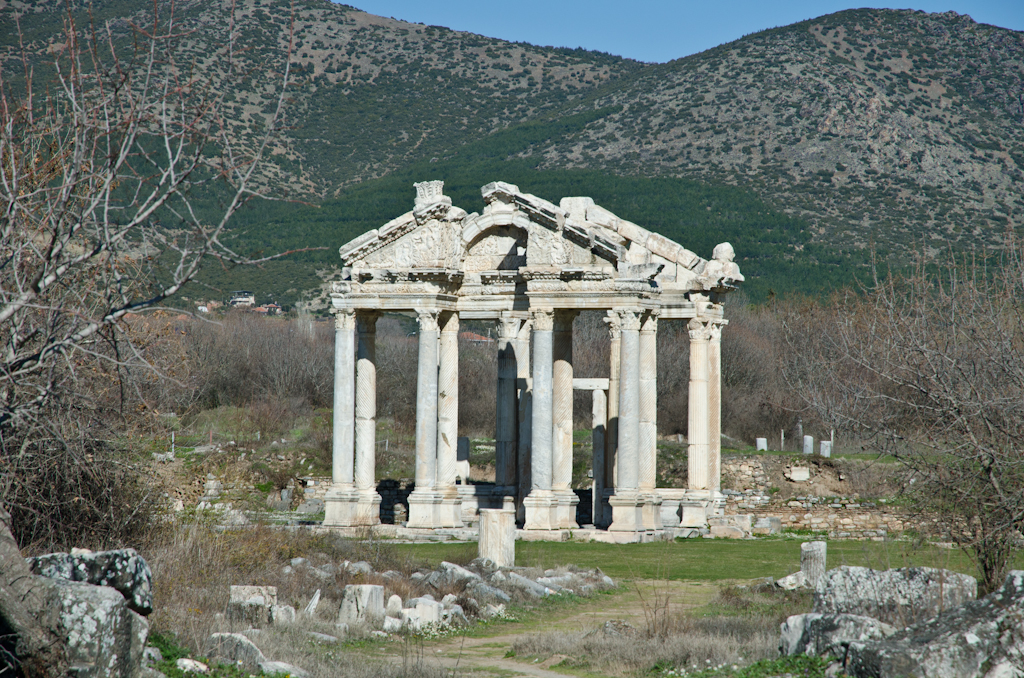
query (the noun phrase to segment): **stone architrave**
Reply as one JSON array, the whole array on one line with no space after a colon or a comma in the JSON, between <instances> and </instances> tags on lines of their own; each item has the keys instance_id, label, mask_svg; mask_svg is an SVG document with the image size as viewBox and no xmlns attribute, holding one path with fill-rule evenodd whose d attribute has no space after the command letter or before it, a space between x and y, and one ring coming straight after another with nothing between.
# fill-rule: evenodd
<instances>
[{"instance_id":1,"label":"stone architrave","mask_svg":"<svg viewBox=\"0 0 1024 678\"><path fill-rule=\"evenodd\" d=\"M326 498L326 526L346 527L375 522L372 457L375 411L371 396L375 390L372 318L382 314L418 315L420 327L417 377L416 486L409 498L409 528L436 529L459 525L455 498L462 497L470 511L514 497L518 517L541 538L556 538L575 525L575 494L572 490L572 359L570 318L582 310L608 313L611 346L602 449L594 451L594 524L614 528L616 541L641 540L641 533L659 532L659 490L655 487L657 438L657 367L654 319L688 321L690 332L704 335L691 344L690 425L690 485L680 501L683 515L702 520L720 508L720 352L715 335L725 323L723 299L742 279L731 244L719 243L709 261L660 235L616 215L585 197L568 197L555 204L501 181L482 186L483 211L469 215L444 194L442 180L415 183L416 197L411 210L341 246L342 276L332 283L331 303L337 318L332 486ZM469 475L458 462L458 386L457 327L459 322L498 322L499 371L495 426L496 484L453 487L457 478ZM360 319L357 348L355 317Z\"/></svg>"},{"instance_id":2,"label":"stone architrave","mask_svg":"<svg viewBox=\"0 0 1024 678\"><path fill-rule=\"evenodd\" d=\"M441 495L436 489L437 448L438 358L439 328L438 323L439 312L434 310L423 310L418 313L419 324L416 429L415 488L408 498L409 516L407 524L408 528L441 528L441 517L440 513Z\"/></svg>"},{"instance_id":3,"label":"stone architrave","mask_svg":"<svg viewBox=\"0 0 1024 678\"><path fill-rule=\"evenodd\" d=\"M514 511L503 509L480 509L480 516L478 551L479 557L491 559L497 567L515 567L515 539L516 535Z\"/></svg>"}]
</instances>

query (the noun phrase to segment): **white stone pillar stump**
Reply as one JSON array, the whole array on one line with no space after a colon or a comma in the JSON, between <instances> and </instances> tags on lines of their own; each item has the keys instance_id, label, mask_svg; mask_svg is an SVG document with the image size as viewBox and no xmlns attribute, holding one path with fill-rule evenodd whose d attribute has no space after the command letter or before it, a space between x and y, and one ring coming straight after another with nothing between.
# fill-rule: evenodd
<instances>
[{"instance_id":1,"label":"white stone pillar stump","mask_svg":"<svg viewBox=\"0 0 1024 678\"><path fill-rule=\"evenodd\" d=\"M618 429L617 475L614 495L610 499L612 510L612 523L609 531L635 532L644 530L643 519L644 499L639 490L639 458L640 360L639 349L640 313L635 310L620 311L621 330Z\"/></svg>"},{"instance_id":2,"label":"white stone pillar stump","mask_svg":"<svg viewBox=\"0 0 1024 678\"><path fill-rule=\"evenodd\" d=\"M515 511L503 509L480 509L478 552L479 557L491 559L498 567L513 567L515 563L515 542L516 534Z\"/></svg>"},{"instance_id":3,"label":"white stone pillar stump","mask_svg":"<svg viewBox=\"0 0 1024 678\"><path fill-rule=\"evenodd\" d=\"M558 527L565 529L577 529L576 508L580 500L571 487L573 458L573 403L572 324L577 313L573 311L557 311L554 319L552 341L553 358L552 375L552 491L557 501Z\"/></svg>"},{"instance_id":4,"label":"white stone pillar stump","mask_svg":"<svg viewBox=\"0 0 1024 678\"><path fill-rule=\"evenodd\" d=\"M380 523L379 515L381 498L376 490L375 473L376 431L376 382L375 349L377 312L357 312L357 347L355 413L355 485L359 496L357 512L357 525L375 525Z\"/></svg>"},{"instance_id":5,"label":"white stone pillar stump","mask_svg":"<svg viewBox=\"0 0 1024 678\"><path fill-rule=\"evenodd\" d=\"M332 458L332 485L325 497L325 511L324 526L351 526L356 524L358 496L354 483L355 350L355 336L356 324L354 309L340 309L335 312L335 335Z\"/></svg>"},{"instance_id":6,"label":"white stone pillar stump","mask_svg":"<svg viewBox=\"0 0 1024 678\"><path fill-rule=\"evenodd\" d=\"M552 408L553 402L552 379L553 355L553 312L549 310L539 310L533 312L533 329L532 333L533 349L531 460L531 492L524 500L525 512L525 530L552 530L558 528L557 502L552 492L552 457L553 429Z\"/></svg>"},{"instance_id":7,"label":"white stone pillar stump","mask_svg":"<svg viewBox=\"0 0 1024 678\"><path fill-rule=\"evenodd\" d=\"M820 580L825 576L827 560L827 542L821 541L814 541L801 543L801 570L811 588L815 588Z\"/></svg>"},{"instance_id":8,"label":"white stone pillar stump","mask_svg":"<svg viewBox=\"0 0 1024 678\"><path fill-rule=\"evenodd\" d=\"M459 317L457 312L446 312L440 315L441 325L439 345L437 451L437 491L441 494L440 521L442 527L463 527L461 503L455 482L458 471L458 413L459 349L458 345Z\"/></svg>"},{"instance_id":9,"label":"white stone pillar stump","mask_svg":"<svg viewBox=\"0 0 1024 678\"><path fill-rule=\"evenodd\" d=\"M418 311L419 332L418 353L416 432L415 488L408 498L409 510L408 528L436 528L441 526L440 513L441 496L436 489L436 464L438 385L438 345L439 341L438 310L431 309Z\"/></svg>"}]
</instances>

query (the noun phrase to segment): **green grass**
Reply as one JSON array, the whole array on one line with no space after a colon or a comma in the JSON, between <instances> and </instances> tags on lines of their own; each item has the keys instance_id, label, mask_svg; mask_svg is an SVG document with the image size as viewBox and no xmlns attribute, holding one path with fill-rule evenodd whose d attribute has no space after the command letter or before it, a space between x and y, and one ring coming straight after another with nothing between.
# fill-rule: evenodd
<instances>
[{"instance_id":1,"label":"green grass","mask_svg":"<svg viewBox=\"0 0 1024 678\"><path fill-rule=\"evenodd\" d=\"M743 541L697 539L626 545L566 542L516 542L516 565L547 568L571 564L586 568L598 568L615 579L658 579L698 581L746 580L764 577L782 577L799 569L801 539L770 538ZM927 545L917 547L909 542L890 542L830 541L828 547L828 566L852 565L879 568L914 566L942 567L974 575L974 567L966 553ZM442 560L467 562L476 556L477 545L473 543L431 543L427 544L397 544L393 547L400 553L435 566Z\"/></svg>"}]
</instances>

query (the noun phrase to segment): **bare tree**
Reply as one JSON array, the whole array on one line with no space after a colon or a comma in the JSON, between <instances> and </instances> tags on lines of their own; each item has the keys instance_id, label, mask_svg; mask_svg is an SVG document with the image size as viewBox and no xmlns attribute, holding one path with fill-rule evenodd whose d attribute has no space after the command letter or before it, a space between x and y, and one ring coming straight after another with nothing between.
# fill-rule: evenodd
<instances>
[{"instance_id":1,"label":"bare tree","mask_svg":"<svg viewBox=\"0 0 1024 678\"><path fill-rule=\"evenodd\" d=\"M225 244L230 219L244 203L260 193L255 187L261 162L282 119L290 58L283 53L278 99L265 116L266 134L255 142L239 143L222 113L220 82L235 75L230 30L220 53L203 55L203 64L195 63L180 50L187 32L176 21L173 5L155 2L145 25L77 26L69 3L62 38L48 52L57 56L46 66L32 62L34 52L23 47L21 73L0 71L0 467L0 499L14 516L0 509L0 543L11 547L11 526L75 515L88 521L95 490L110 506L125 499L108 494L115 476L103 476L104 470L126 468L103 454L112 434L95 434L112 389L123 401L127 369L157 369L134 339L130 316L157 307L191 281L211 257L224 265L255 263ZM0 627L10 652L0 659L0 673L11 667L24 674L59 673L61 648L46 625L45 605L17 588L21 574L6 552L0 563ZM217 191L223 204L215 216L194 201L193 195ZM59 487L39 504L39 481L57 482ZM42 71L43 88L33 80Z\"/></svg>"},{"instance_id":2,"label":"bare tree","mask_svg":"<svg viewBox=\"0 0 1024 678\"><path fill-rule=\"evenodd\" d=\"M867 436L877 452L894 455L901 464L904 485L918 507L940 516L941 531L974 554L984 592L1000 587L1012 557L1021 545L1020 529L1024 524L1024 320L1024 251L1011 240L997 261L950 260L938 267L921 262L912 274L879 281L861 295L838 298L820 315L817 327L790 328L794 349L802 352L802 368L794 371L800 392L811 395L807 401L846 428ZM821 339L811 343L795 339L813 330Z\"/></svg>"}]
</instances>

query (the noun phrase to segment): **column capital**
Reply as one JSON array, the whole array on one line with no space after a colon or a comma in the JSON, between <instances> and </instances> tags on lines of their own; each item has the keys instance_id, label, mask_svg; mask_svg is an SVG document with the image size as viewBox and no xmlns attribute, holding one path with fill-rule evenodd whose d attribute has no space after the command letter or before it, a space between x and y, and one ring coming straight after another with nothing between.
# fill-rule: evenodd
<instances>
[{"instance_id":1,"label":"column capital","mask_svg":"<svg viewBox=\"0 0 1024 678\"><path fill-rule=\"evenodd\" d=\"M502 314L496 321L498 333L498 338L506 341L513 340L518 336L522 322L522 319Z\"/></svg>"},{"instance_id":2,"label":"column capital","mask_svg":"<svg viewBox=\"0 0 1024 678\"><path fill-rule=\"evenodd\" d=\"M552 331L554 323L554 311L551 309L536 309L532 311L532 326L535 331Z\"/></svg>"},{"instance_id":3,"label":"column capital","mask_svg":"<svg viewBox=\"0 0 1024 678\"><path fill-rule=\"evenodd\" d=\"M439 329L439 321L440 309L416 309L418 323L420 332L437 332Z\"/></svg>"},{"instance_id":4,"label":"column capital","mask_svg":"<svg viewBox=\"0 0 1024 678\"><path fill-rule=\"evenodd\" d=\"M620 327L621 331L639 331L641 328L641 311L637 309L623 309L618 311L620 322Z\"/></svg>"},{"instance_id":5,"label":"column capital","mask_svg":"<svg viewBox=\"0 0 1024 678\"><path fill-rule=\"evenodd\" d=\"M356 309L346 308L334 310L335 320L335 330L351 330L356 328Z\"/></svg>"},{"instance_id":6,"label":"column capital","mask_svg":"<svg viewBox=\"0 0 1024 678\"><path fill-rule=\"evenodd\" d=\"M689 335L691 341L696 341L705 342L709 340L711 335L708 325L708 323L697 318L692 318L687 325L688 329Z\"/></svg>"},{"instance_id":7,"label":"column capital","mask_svg":"<svg viewBox=\"0 0 1024 678\"><path fill-rule=\"evenodd\" d=\"M376 323L382 314L377 311L357 311L355 315L357 330L362 334L370 334L376 332Z\"/></svg>"},{"instance_id":8,"label":"column capital","mask_svg":"<svg viewBox=\"0 0 1024 678\"><path fill-rule=\"evenodd\" d=\"M554 312L553 331L560 332L568 332L572 330L574 320L580 312L577 310L557 310Z\"/></svg>"},{"instance_id":9,"label":"column capital","mask_svg":"<svg viewBox=\"0 0 1024 678\"><path fill-rule=\"evenodd\" d=\"M653 333L657 331L659 310L651 310L646 312L645 312L641 318L641 326L640 331L643 333Z\"/></svg>"},{"instance_id":10,"label":"column capital","mask_svg":"<svg viewBox=\"0 0 1024 678\"><path fill-rule=\"evenodd\" d=\"M457 311L447 311L439 314L438 319L438 324L442 333L458 333L460 328L459 319L459 315Z\"/></svg>"},{"instance_id":11,"label":"column capital","mask_svg":"<svg viewBox=\"0 0 1024 678\"><path fill-rule=\"evenodd\" d=\"M609 335L611 340L617 340L621 331L621 320L618 312L612 310L608 310L603 320L608 326Z\"/></svg>"},{"instance_id":12,"label":"column capital","mask_svg":"<svg viewBox=\"0 0 1024 678\"><path fill-rule=\"evenodd\" d=\"M713 343L717 343L721 341L722 331L724 327L724 323L712 321L714 322L709 323L708 330L710 341Z\"/></svg>"}]
</instances>

